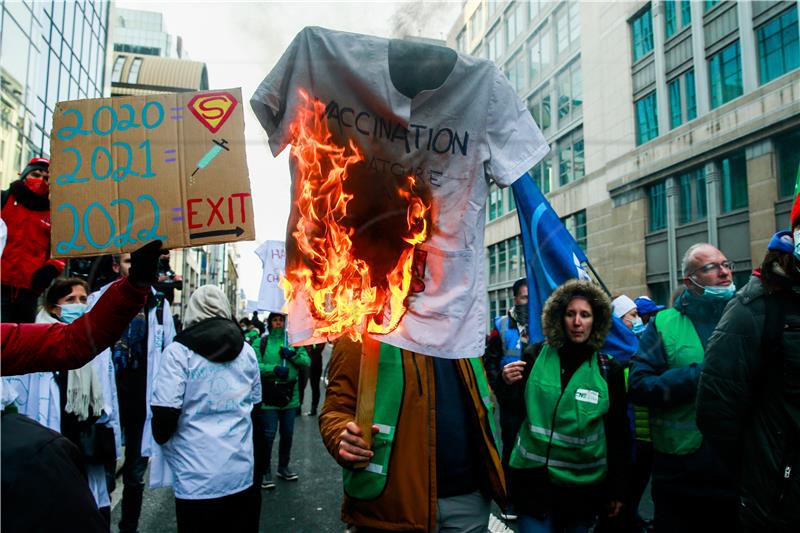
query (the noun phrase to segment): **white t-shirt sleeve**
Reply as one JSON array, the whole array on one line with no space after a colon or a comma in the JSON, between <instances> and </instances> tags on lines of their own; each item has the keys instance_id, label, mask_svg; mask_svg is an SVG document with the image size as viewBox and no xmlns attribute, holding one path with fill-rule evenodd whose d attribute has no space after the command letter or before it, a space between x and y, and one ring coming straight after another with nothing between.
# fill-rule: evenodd
<instances>
[{"instance_id":1,"label":"white t-shirt sleeve","mask_svg":"<svg viewBox=\"0 0 800 533\"><path fill-rule=\"evenodd\" d=\"M490 159L485 165L486 175L501 187L508 186L544 158L549 150L548 145L530 113L500 70L495 68L495 77L489 102L487 122L487 139L489 147Z\"/></svg>"},{"instance_id":2,"label":"white t-shirt sleeve","mask_svg":"<svg viewBox=\"0 0 800 533\"><path fill-rule=\"evenodd\" d=\"M280 154L289 143L291 139L291 133L290 128L293 117L290 116L296 96L290 92L302 87L308 89L310 85L308 78L309 51L308 32L305 30L298 33L280 58L275 66L258 87L250 101L254 113L269 137L269 145L274 156Z\"/></svg>"},{"instance_id":3,"label":"white t-shirt sleeve","mask_svg":"<svg viewBox=\"0 0 800 533\"><path fill-rule=\"evenodd\" d=\"M154 380L151 405L182 409L188 374L188 349L177 343L172 343L163 352L159 369Z\"/></svg>"}]
</instances>

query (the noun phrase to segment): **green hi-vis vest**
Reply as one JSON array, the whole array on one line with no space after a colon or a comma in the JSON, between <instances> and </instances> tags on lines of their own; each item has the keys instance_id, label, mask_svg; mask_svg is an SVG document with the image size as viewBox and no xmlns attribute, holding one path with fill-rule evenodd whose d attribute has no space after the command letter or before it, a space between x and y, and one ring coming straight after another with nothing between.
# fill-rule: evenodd
<instances>
[{"instance_id":1,"label":"green hi-vis vest","mask_svg":"<svg viewBox=\"0 0 800 533\"><path fill-rule=\"evenodd\" d=\"M373 436L372 457L366 468L358 470L343 469L343 481L345 493L351 498L362 499L375 499L382 493L386 485L389 472L392 449L404 391L404 375L401 349L382 343L380 349L377 384L373 422L378 428L378 432ZM495 445L499 451L499 436L494 426L493 404L491 403L490 390L482 365L481 357L469 358L483 404L487 411L487 416Z\"/></svg>"},{"instance_id":2,"label":"green hi-vis vest","mask_svg":"<svg viewBox=\"0 0 800 533\"><path fill-rule=\"evenodd\" d=\"M654 449L659 452L668 454L685 455L693 453L699 449L702 443L702 436L696 425L695 401L690 401L683 405L667 408L650 408L651 432ZM656 329L660 332L665 349L669 368L682 368L694 363L702 363L704 359L704 350L695 328L690 319L674 309L666 309L655 316Z\"/></svg>"},{"instance_id":3,"label":"green hi-vis vest","mask_svg":"<svg viewBox=\"0 0 800 533\"><path fill-rule=\"evenodd\" d=\"M527 418L520 430L518 438L510 459L510 465L515 468L533 468L546 467L551 480L558 485L586 485L596 483L604 479L607 470L606 455L606 442L603 417L609 410L610 402L607 382L600 371L597 354L593 355L578 368L562 392L560 372L560 361L557 351L545 344L532 369L525 390Z\"/></svg>"}]
</instances>

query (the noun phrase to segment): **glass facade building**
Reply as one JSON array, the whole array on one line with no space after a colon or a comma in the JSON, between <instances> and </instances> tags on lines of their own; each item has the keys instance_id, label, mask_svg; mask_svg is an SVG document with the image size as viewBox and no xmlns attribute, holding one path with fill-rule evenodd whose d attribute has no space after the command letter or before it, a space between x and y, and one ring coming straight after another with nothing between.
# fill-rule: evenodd
<instances>
[{"instance_id":1,"label":"glass facade building","mask_svg":"<svg viewBox=\"0 0 800 533\"><path fill-rule=\"evenodd\" d=\"M759 261L773 231L786 226L800 157L800 103L797 87L800 76L800 45L797 1L738 1L640 0L629 2L513 1L465 0L462 14L452 27L447 42L459 51L495 62L506 75L542 131L552 150L529 174L583 248L610 290L636 296L647 293L664 305L680 282L680 258L691 243L710 242L720 247L744 277ZM486 226L488 305L491 315L502 314L511 304L510 286L519 274L518 225L511 191L492 188L488 202Z\"/></svg>"},{"instance_id":2,"label":"glass facade building","mask_svg":"<svg viewBox=\"0 0 800 533\"><path fill-rule=\"evenodd\" d=\"M105 0L39 1L16 0L3 2L0 11L0 81L2 85L2 107L0 119L0 181L5 189L29 159L35 156L49 157L49 137L52 126L52 116L56 102L66 100L103 97L104 93L104 78L108 24L109 2Z\"/></svg>"}]
</instances>

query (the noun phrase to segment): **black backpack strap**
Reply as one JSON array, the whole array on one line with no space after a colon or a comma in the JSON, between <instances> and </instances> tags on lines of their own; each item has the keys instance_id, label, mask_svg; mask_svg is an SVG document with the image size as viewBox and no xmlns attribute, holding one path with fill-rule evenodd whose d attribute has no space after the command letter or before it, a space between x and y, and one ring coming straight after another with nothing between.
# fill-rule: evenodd
<instances>
[{"instance_id":1,"label":"black backpack strap","mask_svg":"<svg viewBox=\"0 0 800 533\"><path fill-rule=\"evenodd\" d=\"M610 361L610 357L606 354L602 352L598 352L597 359L598 357L598 363L601 374L606 381L608 381L608 377L609 369L611 363Z\"/></svg>"}]
</instances>

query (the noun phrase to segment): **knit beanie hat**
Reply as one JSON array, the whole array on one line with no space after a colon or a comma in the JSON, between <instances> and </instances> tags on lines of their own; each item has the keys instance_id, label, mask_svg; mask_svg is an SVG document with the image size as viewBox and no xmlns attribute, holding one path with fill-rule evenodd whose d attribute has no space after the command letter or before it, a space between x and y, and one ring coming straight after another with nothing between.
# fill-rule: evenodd
<instances>
[{"instance_id":1,"label":"knit beanie hat","mask_svg":"<svg viewBox=\"0 0 800 533\"><path fill-rule=\"evenodd\" d=\"M32 158L27 165L20 174L20 179L24 179L28 174L34 170L38 170L49 171L49 160L45 158Z\"/></svg>"}]
</instances>

